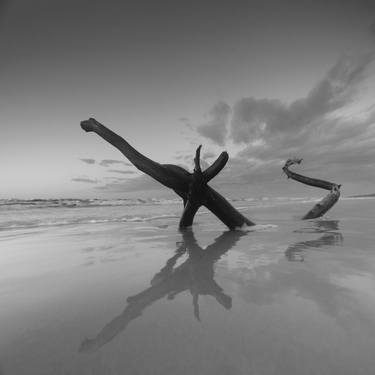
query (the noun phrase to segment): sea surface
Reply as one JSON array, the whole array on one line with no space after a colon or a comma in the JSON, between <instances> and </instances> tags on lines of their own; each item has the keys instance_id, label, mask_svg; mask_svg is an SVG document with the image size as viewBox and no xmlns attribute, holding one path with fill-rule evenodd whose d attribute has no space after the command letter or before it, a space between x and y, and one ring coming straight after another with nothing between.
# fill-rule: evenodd
<instances>
[{"instance_id":1,"label":"sea surface","mask_svg":"<svg viewBox=\"0 0 375 375\"><path fill-rule=\"evenodd\" d=\"M234 200L230 202L258 225L231 232L210 213L203 209L198 212L192 229L181 232L177 228L183 205L179 199L130 199L102 200L96 199L0 200L0 375L118 375L292 375L373 375L375 371L375 198L342 198L326 216L320 219L304 221L299 220L315 203L317 198L267 198Z\"/></svg>"}]
</instances>

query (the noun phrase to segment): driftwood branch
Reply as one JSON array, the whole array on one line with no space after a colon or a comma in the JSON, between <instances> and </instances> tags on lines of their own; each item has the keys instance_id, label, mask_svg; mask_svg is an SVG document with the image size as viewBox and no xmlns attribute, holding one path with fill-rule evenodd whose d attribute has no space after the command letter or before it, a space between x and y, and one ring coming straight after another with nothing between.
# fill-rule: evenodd
<instances>
[{"instance_id":1,"label":"driftwood branch","mask_svg":"<svg viewBox=\"0 0 375 375\"><path fill-rule=\"evenodd\" d=\"M229 158L228 153L226 152L222 152L215 162L204 171L203 173L207 183L217 175L225 166Z\"/></svg>"},{"instance_id":2,"label":"driftwood branch","mask_svg":"<svg viewBox=\"0 0 375 375\"><path fill-rule=\"evenodd\" d=\"M182 168L175 166L162 165L146 157L135 149L121 137L91 117L89 120L83 121L81 123L81 127L87 132L94 132L96 133L119 150L136 168L145 173L164 185L175 190L179 190L184 188L184 185L188 183L189 174Z\"/></svg>"},{"instance_id":3,"label":"driftwood branch","mask_svg":"<svg viewBox=\"0 0 375 375\"><path fill-rule=\"evenodd\" d=\"M302 217L303 220L317 218L323 216L338 200L340 196L340 189L341 185L330 182L323 180L312 178L298 174L289 170L289 167L292 165L301 163L303 159L293 158L287 160L283 168L282 168L287 177L307 185L321 188L330 191L327 196L326 196L311 209L307 214Z\"/></svg>"},{"instance_id":4,"label":"driftwood branch","mask_svg":"<svg viewBox=\"0 0 375 375\"><path fill-rule=\"evenodd\" d=\"M223 197L212 188L208 186L208 182L214 178L224 167L228 160L228 155L225 151L219 156L215 162L204 171L201 170L200 159L201 145L197 148L194 160L194 172L190 173L183 168L176 165L164 164L160 164L148 158L135 149L124 139L91 117L90 119L81 122L81 128L87 132L94 132L118 149L135 167L153 178L165 186L172 189L183 199L184 205L184 209L179 225L182 229L192 225L196 213L201 206L205 207L218 217L231 230L247 225L250 226L255 224L245 217L237 210Z\"/></svg>"}]
</instances>

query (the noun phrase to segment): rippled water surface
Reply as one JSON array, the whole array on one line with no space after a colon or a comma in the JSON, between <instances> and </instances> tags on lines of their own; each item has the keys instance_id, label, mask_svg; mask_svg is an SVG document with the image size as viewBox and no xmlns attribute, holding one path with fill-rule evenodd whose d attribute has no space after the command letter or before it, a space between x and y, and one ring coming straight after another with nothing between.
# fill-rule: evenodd
<instances>
[{"instance_id":1,"label":"rippled water surface","mask_svg":"<svg viewBox=\"0 0 375 375\"><path fill-rule=\"evenodd\" d=\"M203 211L197 218L193 230L179 233L177 228L181 202L140 201L117 204L98 202L32 203L9 202L0 210L0 374L143 374L221 374L225 375L292 374L375 374L375 258L374 243L375 199L342 199L324 219L308 221L297 220L313 205L309 200L280 200L242 201L232 203L260 225L248 230L230 232L210 214Z\"/></svg>"}]
</instances>

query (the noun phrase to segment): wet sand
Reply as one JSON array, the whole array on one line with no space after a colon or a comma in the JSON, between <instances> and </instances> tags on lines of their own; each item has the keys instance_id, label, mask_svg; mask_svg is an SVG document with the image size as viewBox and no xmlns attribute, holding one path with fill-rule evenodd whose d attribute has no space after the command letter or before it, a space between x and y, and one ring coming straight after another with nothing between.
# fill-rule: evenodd
<instances>
[{"instance_id":1,"label":"wet sand","mask_svg":"<svg viewBox=\"0 0 375 375\"><path fill-rule=\"evenodd\" d=\"M304 206L279 209L275 207L244 213L261 224L248 232L229 232L210 215L199 216L193 230L182 234L177 231L177 218L169 218L147 222L81 224L46 228L34 228L1 232L0 295L0 374L81 374L213 374L217 375L284 374L373 374L375 366L375 258L374 243L375 199L341 201L326 219L302 222L293 218L294 214L306 211Z\"/></svg>"}]
</instances>

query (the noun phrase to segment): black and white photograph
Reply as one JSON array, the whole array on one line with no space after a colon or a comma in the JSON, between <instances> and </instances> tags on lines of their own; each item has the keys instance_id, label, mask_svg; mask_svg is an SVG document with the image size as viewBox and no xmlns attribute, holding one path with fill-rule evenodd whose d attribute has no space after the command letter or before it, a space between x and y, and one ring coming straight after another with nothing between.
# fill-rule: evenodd
<instances>
[{"instance_id":1,"label":"black and white photograph","mask_svg":"<svg viewBox=\"0 0 375 375\"><path fill-rule=\"evenodd\" d=\"M375 2L371 0L184 0L0 0L0 375L375 375Z\"/></svg>"}]
</instances>

